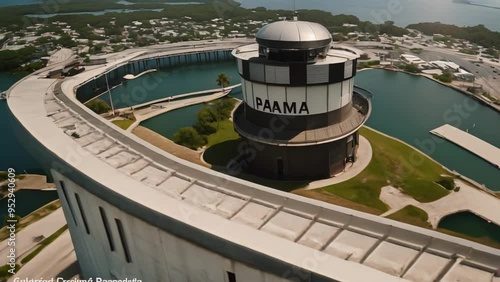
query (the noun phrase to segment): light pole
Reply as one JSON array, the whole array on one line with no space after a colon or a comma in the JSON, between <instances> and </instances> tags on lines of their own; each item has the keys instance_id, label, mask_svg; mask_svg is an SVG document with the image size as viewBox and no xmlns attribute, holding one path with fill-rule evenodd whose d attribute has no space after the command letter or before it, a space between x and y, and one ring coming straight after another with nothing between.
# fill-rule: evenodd
<instances>
[{"instance_id":1,"label":"light pole","mask_svg":"<svg viewBox=\"0 0 500 282\"><path fill-rule=\"evenodd\" d=\"M112 110L113 118L115 115L115 111L114 107L111 93L110 89L109 84L107 73L106 72L105 77L107 88L107 89L109 96L111 106Z\"/></svg>"}]
</instances>

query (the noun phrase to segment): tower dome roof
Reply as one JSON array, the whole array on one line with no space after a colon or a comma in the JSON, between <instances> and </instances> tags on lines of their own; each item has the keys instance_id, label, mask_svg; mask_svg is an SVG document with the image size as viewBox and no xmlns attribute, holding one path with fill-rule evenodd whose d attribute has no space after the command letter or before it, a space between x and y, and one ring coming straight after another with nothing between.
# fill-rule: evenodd
<instances>
[{"instance_id":1,"label":"tower dome roof","mask_svg":"<svg viewBox=\"0 0 500 282\"><path fill-rule=\"evenodd\" d=\"M283 49L313 49L325 47L332 42L332 37L329 31L323 26L317 23L302 21L290 21L280 21L269 24L260 29L256 36L257 42L261 45L272 48Z\"/></svg>"}]
</instances>

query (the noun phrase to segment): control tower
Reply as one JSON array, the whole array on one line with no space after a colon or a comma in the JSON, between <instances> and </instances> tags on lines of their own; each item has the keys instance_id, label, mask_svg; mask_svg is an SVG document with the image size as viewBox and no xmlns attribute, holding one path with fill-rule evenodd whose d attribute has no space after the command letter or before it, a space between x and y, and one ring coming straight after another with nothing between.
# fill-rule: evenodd
<instances>
[{"instance_id":1,"label":"control tower","mask_svg":"<svg viewBox=\"0 0 500 282\"><path fill-rule=\"evenodd\" d=\"M371 111L371 103L362 90L354 87L354 78L356 74L356 63L360 53L356 50L348 47L333 45L330 32L320 24L295 20L273 22L263 27L256 35L257 44L240 47L233 50L233 56L237 59L238 69L241 76L244 101L235 112L234 117L235 130L246 140L241 161L250 173L269 178L288 180L311 180L329 178L344 171L349 164L357 161L357 151L359 144L359 129L367 120Z\"/></svg>"}]
</instances>

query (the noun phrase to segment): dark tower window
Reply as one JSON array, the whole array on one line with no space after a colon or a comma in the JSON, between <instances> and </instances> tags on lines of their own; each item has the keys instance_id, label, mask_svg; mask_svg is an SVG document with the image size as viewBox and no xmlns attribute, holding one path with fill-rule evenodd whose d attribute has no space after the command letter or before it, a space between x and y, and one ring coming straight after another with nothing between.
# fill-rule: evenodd
<instances>
[{"instance_id":1,"label":"dark tower window","mask_svg":"<svg viewBox=\"0 0 500 282\"><path fill-rule=\"evenodd\" d=\"M278 158L277 161L277 175L279 179L283 179L284 175L284 162L282 158Z\"/></svg>"},{"instance_id":2,"label":"dark tower window","mask_svg":"<svg viewBox=\"0 0 500 282\"><path fill-rule=\"evenodd\" d=\"M227 271L229 272L227 272L228 282L236 282L236 277L235 273Z\"/></svg>"},{"instance_id":3,"label":"dark tower window","mask_svg":"<svg viewBox=\"0 0 500 282\"><path fill-rule=\"evenodd\" d=\"M76 226L78 226L72 205L68 197L65 185L63 181L60 181L59 183L65 199L68 205L68 207L70 211L70 213Z\"/></svg>"},{"instance_id":4,"label":"dark tower window","mask_svg":"<svg viewBox=\"0 0 500 282\"><path fill-rule=\"evenodd\" d=\"M90 234L89 226L88 225L86 215L82 205L81 202L79 195L76 192L75 195L76 200L81 216L87 234Z\"/></svg>"}]
</instances>

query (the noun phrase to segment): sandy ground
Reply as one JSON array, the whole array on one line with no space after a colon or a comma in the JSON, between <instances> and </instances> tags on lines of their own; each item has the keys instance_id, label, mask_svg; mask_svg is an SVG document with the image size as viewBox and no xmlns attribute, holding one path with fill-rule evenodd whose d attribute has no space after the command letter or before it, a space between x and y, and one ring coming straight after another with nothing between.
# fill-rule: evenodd
<instances>
[{"instance_id":1,"label":"sandy ground","mask_svg":"<svg viewBox=\"0 0 500 282\"><path fill-rule=\"evenodd\" d=\"M500 226L500 213L497 211L500 206L500 199L478 189L460 180L456 180L455 183L460 188L460 192L453 192L447 196L430 203L421 203L409 196L390 186L383 187L379 198L391 208L381 216L386 216L395 212L408 205L412 205L420 208L426 211L429 216L429 223L436 229L440 221L445 216L459 212L466 211L470 211L479 216Z\"/></svg>"},{"instance_id":2,"label":"sandy ground","mask_svg":"<svg viewBox=\"0 0 500 282\"><path fill-rule=\"evenodd\" d=\"M175 156L188 161L194 163L207 167L210 167L205 163L200 160L201 152L191 150L185 147L176 144L172 141L153 131L141 126L137 126L132 132L134 134L145 141L157 147L162 150L167 152Z\"/></svg>"}]
</instances>

